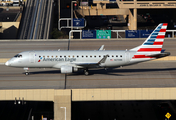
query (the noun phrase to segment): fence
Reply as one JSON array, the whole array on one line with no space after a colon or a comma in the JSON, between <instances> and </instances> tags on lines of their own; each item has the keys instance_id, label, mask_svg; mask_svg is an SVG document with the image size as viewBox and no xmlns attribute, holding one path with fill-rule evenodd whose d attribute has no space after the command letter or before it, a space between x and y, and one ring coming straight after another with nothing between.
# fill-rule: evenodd
<instances>
[{"instance_id":1,"label":"fence","mask_svg":"<svg viewBox=\"0 0 176 120\"><path fill-rule=\"evenodd\" d=\"M78 37L78 36L80 37L75 39L83 39L82 32L83 34L83 30L71 30L69 33L69 39L73 39L74 38L73 33L78 33L80 34L76 36ZM176 37L176 30L166 30L166 33L165 38L172 38ZM123 38L119 33L121 32L125 33L127 31L125 30L111 30L111 32L115 32L116 34L116 39ZM138 37L136 38L145 38L140 36ZM91 38L93 39L96 39L96 37ZM130 37L133 38L135 37ZM86 38L89 39L90 39L90 38Z\"/></svg>"}]
</instances>

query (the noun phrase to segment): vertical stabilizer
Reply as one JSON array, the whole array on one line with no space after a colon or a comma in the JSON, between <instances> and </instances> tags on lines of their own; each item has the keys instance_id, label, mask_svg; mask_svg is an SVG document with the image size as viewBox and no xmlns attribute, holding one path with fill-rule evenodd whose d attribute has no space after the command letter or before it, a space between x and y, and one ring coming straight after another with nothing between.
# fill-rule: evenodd
<instances>
[{"instance_id":1,"label":"vertical stabilizer","mask_svg":"<svg viewBox=\"0 0 176 120\"><path fill-rule=\"evenodd\" d=\"M159 24L156 28L149 36L142 45L139 46L135 48L129 50L132 51L136 51L136 55L134 55L134 58L149 58L145 55L161 53L163 44L166 31L167 27L167 23L163 23Z\"/></svg>"}]
</instances>

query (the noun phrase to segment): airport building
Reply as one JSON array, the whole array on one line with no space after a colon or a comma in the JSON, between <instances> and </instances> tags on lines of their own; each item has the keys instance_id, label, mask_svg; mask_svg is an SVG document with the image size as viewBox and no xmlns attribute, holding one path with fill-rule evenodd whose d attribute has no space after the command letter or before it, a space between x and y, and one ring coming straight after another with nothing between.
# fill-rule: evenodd
<instances>
[{"instance_id":1,"label":"airport building","mask_svg":"<svg viewBox=\"0 0 176 120\"><path fill-rule=\"evenodd\" d=\"M85 1L79 0L81 1L77 1L77 3L80 3L78 8L76 10L78 13L84 17L87 16L118 16L122 15L126 21L127 25L129 30L137 30L138 28L138 26L143 26L140 24L148 25L150 24L154 25L158 25L158 23L166 22L169 23L169 29L174 29L176 26L176 18L175 14L176 8L175 10L176 5L176 1L144 1L138 0L140 1L135 0L131 1L125 0L101 0ZM143 23L140 22L143 22L139 19L142 18L146 21L146 22ZM149 24L147 24L145 23L147 22Z\"/></svg>"}]
</instances>

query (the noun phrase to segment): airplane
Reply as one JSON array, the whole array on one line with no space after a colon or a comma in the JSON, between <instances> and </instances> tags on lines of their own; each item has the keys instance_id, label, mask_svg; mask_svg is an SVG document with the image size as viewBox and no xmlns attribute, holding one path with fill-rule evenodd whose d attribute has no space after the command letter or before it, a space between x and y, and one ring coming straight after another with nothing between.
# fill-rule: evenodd
<instances>
[{"instance_id":1,"label":"airplane","mask_svg":"<svg viewBox=\"0 0 176 120\"><path fill-rule=\"evenodd\" d=\"M85 75L89 75L89 71L87 70L94 68L114 68L136 64L142 62L148 61L168 56L171 54L168 52L163 52L166 51L162 49L163 44L166 31L167 27L167 23L160 23L144 42L143 44L137 47L133 48L129 50L104 50L104 45L101 46L98 50L94 51L77 51L79 50L73 51L69 50L65 51L58 50L54 51L25 51L20 53L16 55L5 63L6 66L24 68L26 76L27 75L29 75L29 68L53 68L60 69L61 73L65 73L64 74L77 72L77 71L82 69L83 70Z\"/></svg>"}]
</instances>

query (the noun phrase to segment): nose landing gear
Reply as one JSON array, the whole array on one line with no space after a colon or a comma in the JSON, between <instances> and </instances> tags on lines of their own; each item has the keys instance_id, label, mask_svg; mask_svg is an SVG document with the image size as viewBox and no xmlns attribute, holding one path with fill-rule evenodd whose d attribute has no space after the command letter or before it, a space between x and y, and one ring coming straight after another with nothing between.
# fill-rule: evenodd
<instances>
[{"instance_id":1,"label":"nose landing gear","mask_svg":"<svg viewBox=\"0 0 176 120\"><path fill-rule=\"evenodd\" d=\"M28 74L29 76L29 72L25 72L26 77Z\"/></svg>"},{"instance_id":2,"label":"nose landing gear","mask_svg":"<svg viewBox=\"0 0 176 120\"><path fill-rule=\"evenodd\" d=\"M28 72L29 68L22 68L25 70L25 74L26 76L29 75L29 70Z\"/></svg>"}]
</instances>

